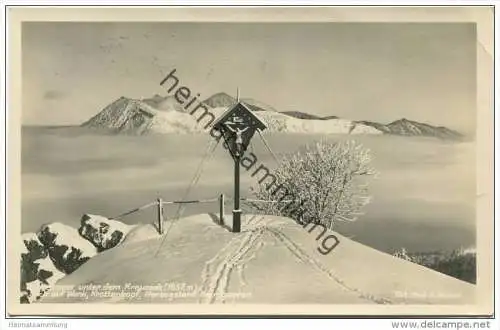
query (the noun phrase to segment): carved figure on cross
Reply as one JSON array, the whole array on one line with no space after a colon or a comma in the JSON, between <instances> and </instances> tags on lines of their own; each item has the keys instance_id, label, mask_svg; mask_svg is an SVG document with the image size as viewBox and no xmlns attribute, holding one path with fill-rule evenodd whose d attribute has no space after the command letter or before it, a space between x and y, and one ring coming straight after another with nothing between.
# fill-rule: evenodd
<instances>
[{"instance_id":1,"label":"carved figure on cross","mask_svg":"<svg viewBox=\"0 0 500 330\"><path fill-rule=\"evenodd\" d=\"M246 131L249 127L241 128L237 126L236 127L232 127L232 125L237 125L234 123L226 123L226 127L231 131L236 134L236 138L235 143L239 145L241 145L243 142L242 137L242 133Z\"/></svg>"}]
</instances>

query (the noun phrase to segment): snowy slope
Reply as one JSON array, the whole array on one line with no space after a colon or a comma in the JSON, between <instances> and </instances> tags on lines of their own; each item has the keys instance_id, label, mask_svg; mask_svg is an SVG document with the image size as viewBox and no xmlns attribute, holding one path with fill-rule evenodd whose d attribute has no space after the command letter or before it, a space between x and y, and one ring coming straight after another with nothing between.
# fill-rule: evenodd
<instances>
[{"instance_id":1,"label":"snowy slope","mask_svg":"<svg viewBox=\"0 0 500 330\"><path fill-rule=\"evenodd\" d=\"M269 129L276 132L301 133L305 133L342 134L382 134L382 132L375 128L362 124L356 123L350 120L344 119L319 120L315 119L306 120L293 117L281 113L271 112L258 112L257 115L267 124Z\"/></svg>"},{"instance_id":2,"label":"snowy slope","mask_svg":"<svg viewBox=\"0 0 500 330\"><path fill-rule=\"evenodd\" d=\"M244 215L242 233L235 234L216 224L211 216L205 214L180 219L171 227L165 240L158 236L151 225L138 226L130 232L120 245L97 255L84 264L76 271L60 280L55 288L41 299L40 303L83 302L201 303L267 303L380 304L461 304L473 301L475 286L470 284L362 245L333 232L339 241L339 245L326 256L318 252L318 231L309 232L289 219L280 217ZM227 214L225 222L231 224L231 217ZM72 288L70 295L62 289Z\"/></svg>"}]
</instances>

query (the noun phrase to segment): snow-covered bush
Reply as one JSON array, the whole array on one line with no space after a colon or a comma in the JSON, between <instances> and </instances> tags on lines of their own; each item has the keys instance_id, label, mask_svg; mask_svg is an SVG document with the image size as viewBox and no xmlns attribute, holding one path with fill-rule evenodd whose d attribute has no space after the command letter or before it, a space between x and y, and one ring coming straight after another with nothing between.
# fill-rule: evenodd
<instances>
[{"instance_id":1,"label":"snow-covered bush","mask_svg":"<svg viewBox=\"0 0 500 330\"><path fill-rule=\"evenodd\" d=\"M302 223L318 223L331 229L337 221L355 221L361 213L362 208L371 201L367 190L370 177L374 176L375 172L371 165L370 151L354 141L331 142L322 140L306 147L287 157L283 158L280 164L273 174L276 178L276 182L272 185L261 183L253 192L257 199L269 201L282 201L278 203L253 203L252 205L260 211L265 213L290 217Z\"/></svg>"}]
</instances>

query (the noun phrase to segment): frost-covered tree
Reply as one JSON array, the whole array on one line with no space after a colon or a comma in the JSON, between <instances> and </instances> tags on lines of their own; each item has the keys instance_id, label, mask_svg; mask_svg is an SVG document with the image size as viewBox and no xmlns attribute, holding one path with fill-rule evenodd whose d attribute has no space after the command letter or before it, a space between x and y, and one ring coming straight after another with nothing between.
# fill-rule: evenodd
<instances>
[{"instance_id":1,"label":"frost-covered tree","mask_svg":"<svg viewBox=\"0 0 500 330\"><path fill-rule=\"evenodd\" d=\"M414 261L412 257L408 255L406 248L402 247L402 248L394 253L393 256L409 261Z\"/></svg>"},{"instance_id":2,"label":"frost-covered tree","mask_svg":"<svg viewBox=\"0 0 500 330\"><path fill-rule=\"evenodd\" d=\"M337 221L355 221L359 216L363 207L371 201L368 191L369 178L374 176L375 172L371 165L370 151L354 141L331 142L322 140L306 147L282 159L278 167L273 174L277 180L271 186L262 182L253 192L257 199L271 201L267 203L258 202L251 204L257 209L268 214L280 215L290 217L302 223L317 223L331 229Z\"/></svg>"}]
</instances>

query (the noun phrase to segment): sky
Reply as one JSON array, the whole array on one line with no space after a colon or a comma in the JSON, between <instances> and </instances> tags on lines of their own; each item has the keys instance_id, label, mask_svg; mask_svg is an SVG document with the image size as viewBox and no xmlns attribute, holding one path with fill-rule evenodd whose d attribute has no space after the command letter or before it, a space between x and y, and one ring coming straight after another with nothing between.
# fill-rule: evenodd
<instances>
[{"instance_id":1,"label":"sky","mask_svg":"<svg viewBox=\"0 0 500 330\"><path fill-rule=\"evenodd\" d=\"M80 124L121 96L133 98L150 97L156 94L167 95L167 90L159 84L171 70L175 69L181 85L186 86L194 93L201 93L200 100L222 91L234 96L239 86L241 97L253 98L272 106L280 111L299 111L320 115L332 115L355 120L370 120L385 123L404 118L471 132L475 129L476 107L476 30L474 24L466 23L203 23L103 22L24 22L22 29L22 122L26 125L63 125Z\"/></svg>"}]
</instances>

